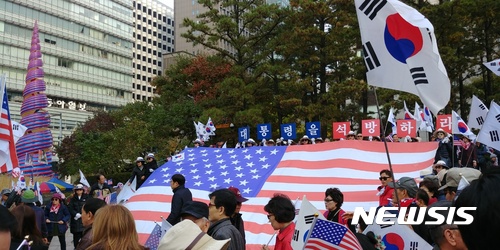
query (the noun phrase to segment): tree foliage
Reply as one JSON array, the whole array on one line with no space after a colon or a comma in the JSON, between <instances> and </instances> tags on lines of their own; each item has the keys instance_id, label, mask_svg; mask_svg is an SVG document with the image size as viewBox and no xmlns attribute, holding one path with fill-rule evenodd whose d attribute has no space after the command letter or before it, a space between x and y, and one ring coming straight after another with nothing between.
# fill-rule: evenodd
<instances>
[{"instance_id":1,"label":"tree foliage","mask_svg":"<svg viewBox=\"0 0 500 250\"><path fill-rule=\"evenodd\" d=\"M62 160L60 169L62 173L74 173L79 169L94 173L101 171L108 173L121 172L137 157L153 151L162 159L195 139L194 121L205 122L210 116L215 124L233 123L235 127L248 126L253 128L260 123L271 123L274 135L278 134L279 125L285 123L299 123L318 120L323 124L323 137L328 135L332 121L351 121L356 123L371 115L367 108L369 100L373 100L373 92L366 83L365 68L360 53L360 34L353 0L290 0L290 6L285 8L259 0L198 0L208 11L201 13L194 19L186 19L181 22L189 30L181 36L194 44L210 49L208 53L196 56L182 55L176 57L176 63L152 81L158 95L151 103L141 102L132 103L116 111L98 113L63 141L57 152ZM500 2L492 0L465 0L443 1L436 5L420 1L405 1L415 7L433 23L440 53L452 85L451 101L443 113L460 110L463 118L467 117L469 101L473 93L487 103L494 99L500 99L500 80L481 64L499 58L500 27L499 22ZM418 96L393 90L376 89L382 118L385 119L390 108L402 109L404 100L411 109L415 102L420 102ZM230 129L217 129L216 141L233 141L237 131Z\"/></svg>"}]
</instances>

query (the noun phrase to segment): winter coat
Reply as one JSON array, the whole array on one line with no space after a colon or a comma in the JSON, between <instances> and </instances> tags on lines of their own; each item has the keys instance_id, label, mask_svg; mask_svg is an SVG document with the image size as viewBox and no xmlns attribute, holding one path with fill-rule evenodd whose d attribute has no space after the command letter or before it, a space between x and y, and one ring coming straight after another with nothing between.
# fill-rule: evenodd
<instances>
[{"instance_id":1,"label":"winter coat","mask_svg":"<svg viewBox=\"0 0 500 250\"><path fill-rule=\"evenodd\" d=\"M173 194L171 205L171 212L168 217L167 220L171 225L174 225L180 222L181 212L182 208L187 201L192 201L192 195L189 189L183 185L178 187L173 190L174 196Z\"/></svg>"},{"instance_id":2,"label":"winter coat","mask_svg":"<svg viewBox=\"0 0 500 250\"><path fill-rule=\"evenodd\" d=\"M74 218L78 212L81 215L82 208L88 198L88 194L82 194L82 195L79 200L78 197L75 193L71 198L68 207L69 212L71 216L70 219L70 232L73 233L83 232L84 228L81 217L76 220Z\"/></svg>"},{"instance_id":3,"label":"winter coat","mask_svg":"<svg viewBox=\"0 0 500 250\"><path fill-rule=\"evenodd\" d=\"M113 192L111 187L106 183L103 184L101 189L99 186L99 183L95 183L95 184L91 186L91 188L90 195L95 198L99 198L98 190L99 191L101 192L102 197L104 197L112 193Z\"/></svg>"},{"instance_id":4,"label":"winter coat","mask_svg":"<svg viewBox=\"0 0 500 250\"><path fill-rule=\"evenodd\" d=\"M33 203L29 204L24 204L32 208L35 212L36 220L38 229L39 229L42 235L42 238L47 238L48 234L48 232L46 222L45 211L41 208L37 206L33 205Z\"/></svg>"},{"instance_id":5,"label":"winter coat","mask_svg":"<svg viewBox=\"0 0 500 250\"><path fill-rule=\"evenodd\" d=\"M158 168L158 165L156 159L153 159L152 161L145 164L145 168L146 167L148 168L152 170L149 172L152 172Z\"/></svg>"},{"instance_id":6,"label":"winter coat","mask_svg":"<svg viewBox=\"0 0 500 250\"><path fill-rule=\"evenodd\" d=\"M384 188L383 192L379 195L379 206L386 206L390 203L389 199L392 199L394 188L392 188L387 185L385 187L381 186L377 187L379 192Z\"/></svg>"},{"instance_id":7,"label":"winter coat","mask_svg":"<svg viewBox=\"0 0 500 250\"><path fill-rule=\"evenodd\" d=\"M447 140L448 142L439 141L438 149L436 151L435 158L435 162L440 161L438 160L443 160L450 161L446 163L450 163L451 161L452 152L453 146L453 139L448 138Z\"/></svg>"},{"instance_id":8,"label":"winter coat","mask_svg":"<svg viewBox=\"0 0 500 250\"><path fill-rule=\"evenodd\" d=\"M229 218L225 218L213 223L208 230L207 234L216 240L220 240L231 239L229 247L227 250L245 250L245 245L243 239L240 232L232 225Z\"/></svg>"},{"instance_id":9,"label":"winter coat","mask_svg":"<svg viewBox=\"0 0 500 250\"><path fill-rule=\"evenodd\" d=\"M241 213L237 213L232 217L230 218L232 225L236 227L236 228L241 234L243 238L244 243L246 244L246 239L245 235L244 222L242 218L242 214Z\"/></svg>"},{"instance_id":10,"label":"winter coat","mask_svg":"<svg viewBox=\"0 0 500 250\"><path fill-rule=\"evenodd\" d=\"M136 190L140 188L142 185L147 179L150 176L151 172L149 168L150 167L144 166L141 171L141 169L138 168L140 167L135 166L132 171L131 178L130 176L129 182L132 183L135 176L136 180ZM144 176L144 179L141 178Z\"/></svg>"},{"instance_id":11,"label":"winter coat","mask_svg":"<svg viewBox=\"0 0 500 250\"><path fill-rule=\"evenodd\" d=\"M57 214L53 212L50 212L51 206L52 208L52 203L51 203L45 207L45 215L46 219L48 219L52 222L63 221L64 223L63 224L53 223L46 223L49 236L55 236L57 235L53 235L53 227L57 226L58 228L59 235L64 235L68 228L67 223L68 223L70 218L70 214L66 205L62 204L61 204Z\"/></svg>"},{"instance_id":12,"label":"winter coat","mask_svg":"<svg viewBox=\"0 0 500 250\"><path fill-rule=\"evenodd\" d=\"M83 250L87 249L91 244L92 246L92 225L89 225L89 226L85 228L82 234L82 237L75 250Z\"/></svg>"}]
</instances>

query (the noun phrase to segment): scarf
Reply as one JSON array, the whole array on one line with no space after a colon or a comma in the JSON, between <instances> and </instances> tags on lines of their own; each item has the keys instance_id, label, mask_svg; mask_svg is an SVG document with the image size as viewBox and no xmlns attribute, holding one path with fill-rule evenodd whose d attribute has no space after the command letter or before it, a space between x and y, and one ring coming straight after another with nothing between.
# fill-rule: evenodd
<instances>
[{"instance_id":1,"label":"scarf","mask_svg":"<svg viewBox=\"0 0 500 250\"><path fill-rule=\"evenodd\" d=\"M468 143L466 143L462 141L460 141L461 145L464 149L464 150L468 150L471 144L470 142Z\"/></svg>"},{"instance_id":2,"label":"scarf","mask_svg":"<svg viewBox=\"0 0 500 250\"><path fill-rule=\"evenodd\" d=\"M56 205L53 204L50 209L51 214L53 211L56 215L57 214L60 207L60 204Z\"/></svg>"}]
</instances>

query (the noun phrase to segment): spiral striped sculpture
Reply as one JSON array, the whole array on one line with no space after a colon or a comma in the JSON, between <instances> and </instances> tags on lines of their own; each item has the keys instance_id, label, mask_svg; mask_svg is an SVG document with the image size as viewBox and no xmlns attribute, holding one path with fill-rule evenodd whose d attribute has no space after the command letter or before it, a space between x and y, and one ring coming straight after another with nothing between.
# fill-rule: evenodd
<instances>
[{"instance_id":1,"label":"spiral striped sculpture","mask_svg":"<svg viewBox=\"0 0 500 250\"><path fill-rule=\"evenodd\" d=\"M45 93L46 85L43 79L44 75L43 64L37 22L35 22L33 32L26 78L25 82L26 84L23 93L23 102L21 108L21 124L28 128L24 136L20 138L16 145L17 154L21 170L25 173L33 173L37 175L52 175L51 165L52 159L52 148L53 138L49 128L50 122L50 116L46 109L48 105L47 97Z\"/></svg>"}]
</instances>

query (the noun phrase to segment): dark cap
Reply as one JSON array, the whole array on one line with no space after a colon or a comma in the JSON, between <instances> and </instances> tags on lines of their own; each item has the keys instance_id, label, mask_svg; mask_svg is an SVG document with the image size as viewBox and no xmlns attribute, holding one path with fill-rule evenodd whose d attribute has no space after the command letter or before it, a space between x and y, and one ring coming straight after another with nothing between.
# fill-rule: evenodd
<instances>
[{"instance_id":1,"label":"dark cap","mask_svg":"<svg viewBox=\"0 0 500 250\"><path fill-rule=\"evenodd\" d=\"M235 194L236 196L237 201L242 203L247 201L248 199L243 197L241 194L240 190L238 188L234 187L229 187L228 190L229 190Z\"/></svg>"},{"instance_id":2,"label":"dark cap","mask_svg":"<svg viewBox=\"0 0 500 250\"><path fill-rule=\"evenodd\" d=\"M189 215L193 216L198 219L203 218L203 217L208 218L209 214L209 210L208 205L202 202L196 201L187 201L183 207L181 212L181 216L184 215Z\"/></svg>"},{"instance_id":3,"label":"dark cap","mask_svg":"<svg viewBox=\"0 0 500 250\"><path fill-rule=\"evenodd\" d=\"M402 177L397 181L395 182L396 186L395 184L394 186L394 182L389 182L388 185L389 187L394 188L402 188L406 190L407 190L409 196L413 198L415 197L418 190L418 187L414 179L410 177Z\"/></svg>"}]
</instances>

